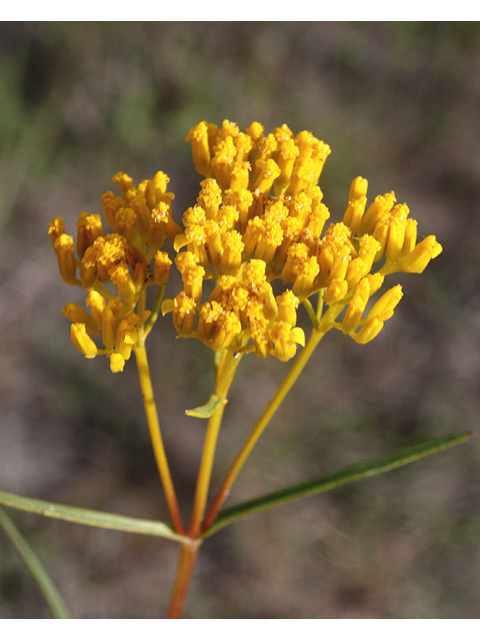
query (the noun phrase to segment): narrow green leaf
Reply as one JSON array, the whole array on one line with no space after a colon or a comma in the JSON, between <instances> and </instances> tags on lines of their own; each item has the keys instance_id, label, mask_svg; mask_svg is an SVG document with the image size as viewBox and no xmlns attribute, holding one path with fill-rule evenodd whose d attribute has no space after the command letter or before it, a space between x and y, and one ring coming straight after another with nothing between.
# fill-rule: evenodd
<instances>
[{"instance_id":1,"label":"narrow green leaf","mask_svg":"<svg viewBox=\"0 0 480 640\"><path fill-rule=\"evenodd\" d=\"M20 558L32 577L51 612L54 617L60 619L66 619L70 618L68 611L62 599L57 590L37 556L20 533L13 522L3 509L0 507L0 525L7 537L15 548Z\"/></svg>"},{"instance_id":2,"label":"narrow green leaf","mask_svg":"<svg viewBox=\"0 0 480 640\"><path fill-rule=\"evenodd\" d=\"M224 399L220 398L213 393L205 405L188 410L185 411L186 415L193 417L203 418L207 419L210 418L225 401Z\"/></svg>"},{"instance_id":3,"label":"narrow green leaf","mask_svg":"<svg viewBox=\"0 0 480 640\"><path fill-rule=\"evenodd\" d=\"M369 460L350 465L332 473L314 478L304 482L265 495L220 511L217 519L210 528L205 531L203 538L208 537L218 530L237 520L261 511L285 504L295 500L331 490L337 487L405 465L448 448L458 445L470 439L474 435L471 431L462 434L433 439L392 453L385 454Z\"/></svg>"},{"instance_id":4,"label":"narrow green leaf","mask_svg":"<svg viewBox=\"0 0 480 640\"><path fill-rule=\"evenodd\" d=\"M172 528L164 522L140 519L87 509L78 508L20 496L0 491L0 504L20 510L32 512L49 517L85 525L147 535L158 536L181 542L188 542L189 539L174 532Z\"/></svg>"}]
</instances>

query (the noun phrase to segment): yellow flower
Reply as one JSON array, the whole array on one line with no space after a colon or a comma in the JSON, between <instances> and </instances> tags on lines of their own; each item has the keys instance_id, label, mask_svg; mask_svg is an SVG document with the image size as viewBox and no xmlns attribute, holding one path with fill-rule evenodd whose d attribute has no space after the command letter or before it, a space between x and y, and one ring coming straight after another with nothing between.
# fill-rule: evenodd
<instances>
[{"instance_id":1,"label":"yellow flower","mask_svg":"<svg viewBox=\"0 0 480 640\"><path fill-rule=\"evenodd\" d=\"M173 193L167 191L168 177L160 171L137 186L127 174L120 172L113 177L121 195L109 191L102 196L102 209L111 231L105 231L100 215L82 212L78 221L76 246L60 218L54 218L48 229L63 280L88 290L87 303L92 315L71 304L63 309L76 328L71 337L82 353L108 355L112 371L120 371L141 338L149 311L145 309L147 287L166 285L173 262L162 246L168 238L177 254L174 263L182 279L181 289L161 305L162 314L172 313L173 323L181 337L195 337L215 351L253 352L262 357L272 355L286 362L305 344L305 334L297 324L297 310L300 302L306 306L314 331L340 330L362 345L377 336L403 295L400 286L394 286L376 302L372 298L381 289L385 277L397 272L420 273L443 249L432 235L417 243L417 222L410 218L408 206L397 202L393 191L380 195L367 205L368 180L357 176L350 185L345 213L327 227L330 215L318 183L325 162L331 152L330 147L306 130L295 135L285 123L268 134L260 123L254 121L243 133L236 124L225 119L220 126L203 121L191 129L185 141L190 142L194 164L202 178L197 199L183 214L183 229L172 218ZM316 316L309 298L317 294L325 306L323 315ZM104 348L94 350L87 337L101 333Z\"/></svg>"},{"instance_id":2,"label":"yellow flower","mask_svg":"<svg viewBox=\"0 0 480 640\"><path fill-rule=\"evenodd\" d=\"M367 278L363 278L355 288L353 296L348 306L342 322L342 331L347 334L352 334L358 327L362 319L362 315L369 299L370 293L370 285Z\"/></svg>"},{"instance_id":3,"label":"yellow flower","mask_svg":"<svg viewBox=\"0 0 480 640\"><path fill-rule=\"evenodd\" d=\"M182 229L173 221L171 202L175 195L167 191L168 177L162 172L158 172L153 179L141 182L137 187L128 175L120 172L114 176L113 182L118 184L120 197L109 191L102 198L102 208L111 232L106 234L100 214L81 213L77 225L77 241L67 234L63 220L57 217L50 223L48 230L58 261L61 277L70 284L82 287L88 291L86 301L92 315L75 304L67 304L62 311L73 322L71 336L76 347L89 358L101 353L109 357L112 371L121 371L139 341L141 331L151 311L144 309L146 288L152 285L161 286L167 282L172 261L161 249L166 238L173 242ZM97 348L88 334L102 335L103 349ZM138 306L143 310L136 315L135 311ZM201 279L197 296L201 295Z\"/></svg>"},{"instance_id":4,"label":"yellow flower","mask_svg":"<svg viewBox=\"0 0 480 640\"><path fill-rule=\"evenodd\" d=\"M73 323L71 326L71 338L77 348L88 358L92 358L96 356L97 352L97 346L87 333L85 324L81 323Z\"/></svg>"},{"instance_id":5,"label":"yellow flower","mask_svg":"<svg viewBox=\"0 0 480 640\"><path fill-rule=\"evenodd\" d=\"M96 238L106 235L105 233L100 215L96 214L89 216L86 212L82 212L77 223L77 252L80 259L82 258L87 248L92 245Z\"/></svg>"},{"instance_id":6,"label":"yellow flower","mask_svg":"<svg viewBox=\"0 0 480 640\"><path fill-rule=\"evenodd\" d=\"M378 334L401 297L401 289L395 286L363 317L368 302L382 286L384 276L398 271L421 272L442 249L433 236L417 244L417 222L410 219L407 205L397 203L393 191L376 197L367 207L367 180L359 176L352 181L342 222L333 223L322 233L330 214L317 183L331 148L305 130L295 135L285 124L266 134L262 125L255 122L242 133L236 124L225 120L220 127L203 121L191 129L186 140L191 143L195 168L204 177L196 206L187 209L183 217L185 231L176 237L174 247L178 254L176 264L182 274L185 297L166 302L161 310L174 312L174 324L181 327L181 335L200 338L210 347L244 352L250 350L265 358L270 354L287 361L305 341L303 331L296 326L296 307L318 292L328 308L313 329L339 329L365 344ZM179 319L179 308L183 309L188 299L200 310L197 332L193 321L194 311L188 314L188 331ZM204 304L202 280L213 279L218 283ZM284 292L275 300L271 284L276 280L283 282ZM212 339L214 333L229 338ZM239 325L233 321L232 312L239 319ZM335 321L343 311L342 322Z\"/></svg>"},{"instance_id":7,"label":"yellow flower","mask_svg":"<svg viewBox=\"0 0 480 640\"><path fill-rule=\"evenodd\" d=\"M55 241L53 245L57 256L58 264L60 273L63 280L69 284L74 285L79 284L76 275L75 244L72 236L62 233Z\"/></svg>"},{"instance_id":8,"label":"yellow flower","mask_svg":"<svg viewBox=\"0 0 480 640\"><path fill-rule=\"evenodd\" d=\"M94 318L84 309L78 305L73 303L69 303L62 309L62 313L74 324L84 324L86 331L90 334L100 334L101 332L98 324Z\"/></svg>"}]
</instances>

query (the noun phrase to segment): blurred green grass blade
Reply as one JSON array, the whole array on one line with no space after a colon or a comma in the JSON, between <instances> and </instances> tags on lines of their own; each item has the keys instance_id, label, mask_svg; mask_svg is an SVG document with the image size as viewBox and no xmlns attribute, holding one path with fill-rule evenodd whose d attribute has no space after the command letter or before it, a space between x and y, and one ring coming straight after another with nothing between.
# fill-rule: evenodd
<instances>
[{"instance_id":1,"label":"blurred green grass blade","mask_svg":"<svg viewBox=\"0 0 480 640\"><path fill-rule=\"evenodd\" d=\"M202 537L208 537L218 530L237 520L261 511L285 504L299 499L328 491L340 486L394 469L460 444L470 439L474 434L470 432L448 436L427 441L401 450L347 466L335 472L315 478L265 495L220 511L217 520L205 532Z\"/></svg>"},{"instance_id":2,"label":"blurred green grass blade","mask_svg":"<svg viewBox=\"0 0 480 640\"><path fill-rule=\"evenodd\" d=\"M166 538L180 542L188 541L188 539L174 532L172 528L164 522L140 519L103 512L73 507L20 496L0 491L0 504L20 510L27 511L54 518L85 525L133 533L156 536Z\"/></svg>"},{"instance_id":3,"label":"blurred green grass blade","mask_svg":"<svg viewBox=\"0 0 480 640\"><path fill-rule=\"evenodd\" d=\"M30 547L6 512L0 506L0 526L3 530L6 536L15 548L20 558L36 584L52 614L55 618L62 619L66 619L70 618L68 611L62 599L57 590L37 556Z\"/></svg>"}]
</instances>

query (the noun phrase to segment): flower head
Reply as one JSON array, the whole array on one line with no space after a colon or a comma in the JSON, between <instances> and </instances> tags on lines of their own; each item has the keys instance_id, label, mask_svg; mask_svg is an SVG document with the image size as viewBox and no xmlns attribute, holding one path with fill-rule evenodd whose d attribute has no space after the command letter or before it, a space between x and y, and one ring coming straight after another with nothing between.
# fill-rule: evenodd
<instances>
[{"instance_id":1,"label":"flower head","mask_svg":"<svg viewBox=\"0 0 480 640\"><path fill-rule=\"evenodd\" d=\"M235 123L225 120L220 127L203 121L191 129L186 139L191 145L195 168L203 177L196 203L183 213L183 229L172 220L173 193L167 191L168 177L162 172L136 186L131 178L122 172L113 176L121 195L108 191L102 198L102 209L111 231L106 231L100 215L81 213L77 224L77 241L67 234L62 220L56 217L48 229L63 280L86 289L91 315L70 304L63 311L73 322L72 341L89 358L100 352L110 357L112 371L120 370L138 341L150 312L145 309L145 289L151 285L163 286L168 280L172 260L162 248L168 238L177 253L174 263L182 278L182 290L162 303L162 313L171 313L179 336L197 338L216 351L251 352L288 361L305 342L304 330L297 326L297 308L301 302L308 308L314 330L324 332L336 327L362 345L376 337L403 295L396 285L371 306L371 299L382 286L386 276L396 272L420 273L443 249L432 235L417 243L417 222L409 217L408 206L396 202L393 191L378 196L367 206L367 181L359 176L352 181L343 218L329 224L330 214L317 183L331 148L306 130L295 135L285 124L266 134L262 125L255 121L243 133ZM317 293L326 310L316 316L309 299ZM90 336L99 335L103 341L103 349L96 345ZM213 287L204 284L212 279Z\"/></svg>"},{"instance_id":2,"label":"flower head","mask_svg":"<svg viewBox=\"0 0 480 640\"><path fill-rule=\"evenodd\" d=\"M177 235L174 242L178 254L176 262L182 274L185 289L172 301L164 301L163 313L185 306L185 299L190 300L188 330L182 321L180 335L200 338L211 348L255 352L263 357L271 354L285 361L295 355L296 345L304 342L303 330L296 326L296 307L318 292L327 308L316 329L338 328L360 343L366 343L378 334L401 297L398 286L388 292L390 303L383 302L382 310L376 305L364 316L369 301L382 285L384 276L399 271L420 273L442 249L433 235L416 244L417 222L410 219L407 205L396 204L394 192L378 196L367 209L367 181L359 176L351 183L344 219L325 228L330 214L317 183L330 150L329 146L305 130L296 135L284 124L266 135L263 126L255 121L243 134L236 124L225 120L220 127L203 121L191 129L186 139L191 145L195 168L204 177L196 205L188 209L183 216L184 232ZM204 303L202 281L216 279L217 285ZM274 296L272 286L277 279L283 286L285 293ZM343 311L342 322L336 322Z\"/></svg>"},{"instance_id":3,"label":"flower head","mask_svg":"<svg viewBox=\"0 0 480 640\"><path fill-rule=\"evenodd\" d=\"M173 221L171 202L175 196L166 190L169 179L163 172L158 172L153 179L144 181L136 187L128 175L119 172L112 180L119 185L120 197L109 191L102 196L102 210L112 232L106 233L100 214L81 213L77 225L77 240L67 234L63 220L57 217L49 224L49 233L63 279L70 284L80 286L89 292L86 299L91 313L75 304L67 304L63 311L72 323L71 338L78 349L88 358L103 354L109 357L112 371L121 371L139 340L141 330L150 314L145 308L145 294L147 287L153 285L162 286L167 282L172 262L162 247L166 238L172 242L182 229ZM91 336L100 335L104 347L98 347Z\"/></svg>"}]
</instances>

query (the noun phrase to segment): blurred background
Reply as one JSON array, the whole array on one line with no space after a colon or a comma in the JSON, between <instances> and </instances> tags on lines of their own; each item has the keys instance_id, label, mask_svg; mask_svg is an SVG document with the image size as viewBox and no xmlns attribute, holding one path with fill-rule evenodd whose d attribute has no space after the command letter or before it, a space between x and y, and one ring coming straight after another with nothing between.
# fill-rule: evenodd
<instances>
[{"instance_id":1,"label":"blurred background","mask_svg":"<svg viewBox=\"0 0 480 640\"><path fill-rule=\"evenodd\" d=\"M117 171L126 171L137 183L163 169L169 176L177 222L196 197L198 180L184 136L199 120L237 122L243 131L255 119L268 130L286 123L295 132L307 129L333 148L319 182L334 222L342 219L351 180L359 174L369 180L369 199L393 189L399 202L407 202L423 236L435 234L445 250L421 275L399 276L406 295L376 341L361 347L338 332L330 332L262 438L234 486L228 505L425 439L478 428L480 413L480 27L479 23L233 23L11 23L0 24L0 489L35 498L138 517L168 519L149 439L133 359L122 374L112 375L105 357L86 361L69 340L69 323L59 311L68 302L82 302L85 294L61 281L46 226L57 214L72 234L80 211L100 212L100 199ZM478 438L455 449L395 471L253 517L222 530L202 546L185 613L187 618L478 618L480 609L480 454ZM70 524L8 509L10 515L44 563L75 618L152 618L165 616L177 561L176 543ZM159 320L147 344L166 445L185 520L189 515L206 423L183 415L186 409L204 402L213 388L212 353L198 341L175 340L170 316ZM218 447L213 483L216 488L247 435L280 383L290 365L249 356L243 359L231 392ZM0 534L0 618L41 618L49 615L35 587L6 539Z\"/></svg>"}]
</instances>

